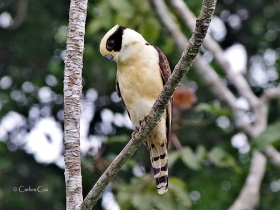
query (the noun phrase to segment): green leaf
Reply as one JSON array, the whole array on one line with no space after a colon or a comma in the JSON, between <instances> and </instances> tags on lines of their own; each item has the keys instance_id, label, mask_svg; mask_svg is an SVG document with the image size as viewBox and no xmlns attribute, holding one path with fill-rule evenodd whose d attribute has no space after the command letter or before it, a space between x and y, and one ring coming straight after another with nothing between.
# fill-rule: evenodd
<instances>
[{"instance_id":1,"label":"green leaf","mask_svg":"<svg viewBox=\"0 0 280 210\"><path fill-rule=\"evenodd\" d=\"M145 194L133 194L132 199L132 203L134 207L138 210L157 209L163 210L167 210L174 209L174 205L175 206L170 195L166 194L162 195L160 195L156 193L147 193Z\"/></svg>"},{"instance_id":2,"label":"green leaf","mask_svg":"<svg viewBox=\"0 0 280 210\"><path fill-rule=\"evenodd\" d=\"M240 169L236 163L235 159L229 154L222 149L218 147L214 147L208 154L208 158L217 166L222 167L232 167L234 170L239 171Z\"/></svg>"},{"instance_id":3,"label":"green leaf","mask_svg":"<svg viewBox=\"0 0 280 210\"><path fill-rule=\"evenodd\" d=\"M122 191L119 191L117 194L117 198L118 202L122 207L122 209L128 209L132 206L130 206L131 202L131 195L127 190L128 187L124 186L122 187Z\"/></svg>"},{"instance_id":4,"label":"green leaf","mask_svg":"<svg viewBox=\"0 0 280 210\"><path fill-rule=\"evenodd\" d=\"M174 209L174 203L172 202L172 198L167 194L161 195L157 194L157 195L153 197L154 206L157 208L155 209L166 210Z\"/></svg>"},{"instance_id":5,"label":"green leaf","mask_svg":"<svg viewBox=\"0 0 280 210\"><path fill-rule=\"evenodd\" d=\"M194 170L199 170L201 167L201 163L194 152L192 151L190 147L184 147L180 152L181 158L185 165L189 167Z\"/></svg>"},{"instance_id":6,"label":"green leaf","mask_svg":"<svg viewBox=\"0 0 280 210\"><path fill-rule=\"evenodd\" d=\"M169 153L168 156L168 167L171 168L172 168L174 164L178 159L180 156L180 152L176 151L173 151Z\"/></svg>"},{"instance_id":7,"label":"green leaf","mask_svg":"<svg viewBox=\"0 0 280 210\"><path fill-rule=\"evenodd\" d=\"M133 178L129 184L121 183L116 187L117 193L117 200L119 204L122 208L122 210L128 210L132 209L143 210L149 209L162 210L178 209L178 207L183 207L179 209L187 209L191 204L189 196L184 181L174 177L169 177L169 192L162 195L158 195L154 181L154 177L150 174L147 175L142 177Z\"/></svg>"},{"instance_id":8,"label":"green leaf","mask_svg":"<svg viewBox=\"0 0 280 210\"><path fill-rule=\"evenodd\" d=\"M195 111L198 112L206 112L218 115L230 116L230 112L231 113L229 109L222 108L222 107L219 101L215 100L217 101L215 101L211 104L212 103L207 104L209 103L201 103L196 106Z\"/></svg>"},{"instance_id":9,"label":"green leaf","mask_svg":"<svg viewBox=\"0 0 280 210\"><path fill-rule=\"evenodd\" d=\"M132 5L131 5L129 1L123 0L109 0L108 2L107 0L107 4L109 1L110 6L120 14L125 13L125 11L130 11L134 9Z\"/></svg>"},{"instance_id":10,"label":"green leaf","mask_svg":"<svg viewBox=\"0 0 280 210\"><path fill-rule=\"evenodd\" d=\"M199 145L196 150L196 156L198 160L202 161L205 157L207 152L205 148L201 145Z\"/></svg>"},{"instance_id":11,"label":"green leaf","mask_svg":"<svg viewBox=\"0 0 280 210\"><path fill-rule=\"evenodd\" d=\"M152 209L153 207L152 202L153 204L153 195L149 195L143 194L145 195L139 194L134 194L132 198L132 202L133 206L140 210Z\"/></svg>"},{"instance_id":12,"label":"green leaf","mask_svg":"<svg viewBox=\"0 0 280 210\"><path fill-rule=\"evenodd\" d=\"M188 193L186 189L185 183L181 180L177 178L173 177L169 177L169 192L174 194L175 199L177 199L179 204L184 205L182 206L186 208L190 206L191 206L191 201Z\"/></svg>"},{"instance_id":13,"label":"green leaf","mask_svg":"<svg viewBox=\"0 0 280 210\"><path fill-rule=\"evenodd\" d=\"M267 129L256 138L254 139L253 146L258 148L259 150L263 150L269 145L275 142L280 140L280 121L273 124L268 125Z\"/></svg>"},{"instance_id":14,"label":"green leaf","mask_svg":"<svg viewBox=\"0 0 280 210\"><path fill-rule=\"evenodd\" d=\"M111 136L106 139L103 143L104 144L120 143L127 143L130 139L131 138L127 135L114 135L116 136Z\"/></svg>"}]
</instances>

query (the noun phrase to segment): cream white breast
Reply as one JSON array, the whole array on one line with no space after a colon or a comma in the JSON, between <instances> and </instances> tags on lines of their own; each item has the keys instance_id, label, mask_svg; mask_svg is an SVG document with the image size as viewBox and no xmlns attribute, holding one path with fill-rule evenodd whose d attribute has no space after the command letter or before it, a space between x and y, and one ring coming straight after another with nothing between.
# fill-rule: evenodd
<instances>
[{"instance_id":1,"label":"cream white breast","mask_svg":"<svg viewBox=\"0 0 280 210\"><path fill-rule=\"evenodd\" d=\"M125 104L130 114L130 116L134 126L138 125L139 119L143 118L145 114L149 113L153 104L159 95L163 87L163 82L162 82L159 64L159 58L158 53L153 46L149 45L145 39L141 35L130 29L125 29L123 36L123 40L122 47L119 53L115 53L115 58L118 66L117 73L117 80L119 84L121 94Z\"/></svg>"}]
</instances>

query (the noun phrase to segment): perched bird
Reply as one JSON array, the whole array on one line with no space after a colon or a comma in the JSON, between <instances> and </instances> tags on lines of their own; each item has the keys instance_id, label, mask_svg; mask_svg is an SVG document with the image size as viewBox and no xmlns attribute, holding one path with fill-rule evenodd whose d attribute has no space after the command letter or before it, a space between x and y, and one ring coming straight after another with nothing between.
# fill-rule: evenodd
<instances>
[{"instance_id":1,"label":"perched bird","mask_svg":"<svg viewBox=\"0 0 280 210\"><path fill-rule=\"evenodd\" d=\"M118 25L116 25L105 34L100 43L100 51L103 56L110 60L114 60L117 64L116 89L118 94L122 99L127 110L134 127L137 128L140 122L150 111L152 107L162 90L171 73L168 61L166 57L158 47L151 45L142 37L142 35L131 29ZM150 154L150 158L156 182L158 193L162 194L168 191L168 159L167 152L168 140L171 126L172 110L172 105L170 102L162 116L160 121L156 127L144 142L144 143Z\"/></svg>"}]
</instances>

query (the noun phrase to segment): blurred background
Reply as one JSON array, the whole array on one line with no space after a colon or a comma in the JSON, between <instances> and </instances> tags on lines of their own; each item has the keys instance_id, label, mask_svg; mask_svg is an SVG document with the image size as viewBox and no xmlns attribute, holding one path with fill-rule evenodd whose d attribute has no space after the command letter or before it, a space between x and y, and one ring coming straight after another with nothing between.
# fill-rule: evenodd
<instances>
[{"instance_id":1,"label":"blurred background","mask_svg":"<svg viewBox=\"0 0 280 210\"><path fill-rule=\"evenodd\" d=\"M64 161L63 156L63 73L68 21L68 15L70 2L65 0L1 0L0 5L0 197L0 209L65 209ZM163 198L157 194L151 170L150 161L146 149L142 146L125 165L107 188L94 209L124 210L129 209L190 209L194 210L227 209L235 201L245 181L250 165L252 145L244 134L234 126L231 111L213 95L209 88L196 72L193 67L184 79L174 96L174 121L169 156L170 191ZM130 138L132 126L122 103L115 91L116 63L108 62L99 52L99 43L104 34L116 24L132 28L141 33L148 42L159 47L166 55L173 70L181 55L181 51L175 46L174 41L158 16L151 1L135 0L95 0L89 1L86 27L83 78L83 92L81 122L81 141L83 192L85 196L105 169L121 150ZM210 27L210 33L223 49L233 69L244 74L255 94L259 96L265 89L279 84L280 2L276 0L224 0L218 2L216 12ZM279 170L268 161L266 172L260 189L260 203L256 209L278 209L280 205L280 183ZM203 55L233 93L238 94L208 50L202 49ZM279 121L280 111L279 99L270 103L268 125ZM192 34L180 18L175 19L176 11L166 1L167 5L174 16L175 21L188 38ZM186 1L187 5L196 16L200 13L201 1ZM240 96L237 102L241 108L250 112L247 101ZM274 141L273 146L280 149L279 141Z\"/></svg>"}]
</instances>

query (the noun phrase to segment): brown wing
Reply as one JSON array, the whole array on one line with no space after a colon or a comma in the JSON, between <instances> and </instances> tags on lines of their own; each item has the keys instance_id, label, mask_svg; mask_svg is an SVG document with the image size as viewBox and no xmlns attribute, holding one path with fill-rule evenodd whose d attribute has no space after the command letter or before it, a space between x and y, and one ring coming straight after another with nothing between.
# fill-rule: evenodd
<instances>
[{"instance_id":1,"label":"brown wing","mask_svg":"<svg viewBox=\"0 0 280 210\"><path fill-rule=\"evenodd\" d=\"M162 79L164 84L166 83L171 74L171 72L170 68L169 63L165 55L158 47L154 46L154 47L157 51L159 55L159 67L160 65ZM172 96L171 100L166 109L167 115L166 125L167 129L167 145L168 145L170 134L171 129L172 115L172 110L173 98Z\"/></svg>"},{"instance_id":2,"label":"brown wing","mask_svg":"<svg viewBox=\"0 0 280 210\"><path fill-rule=\"evenodd\" d=\"M165 55L158 47L154 46L154 48L158 51L159 55L159 65L161 70L161 74L163 79L164 84L166 83L171 74L171 72L170 68L169 63Z\"/></svg>"},{"instance_id":3,"label":"brown wing","mask_svg":"<svg viewBox=\"0 0 280 210\"><path fill-rule=\"evenodd\" d=\"M122 100L121 91L120 90L118 81L116 79L116 81L115 85L117 94L119 97L120 98L121 98L126 109L130 119L131 121L131 118L128 110L125 104L123 98Z\"/></svg>"}]
</instances>

